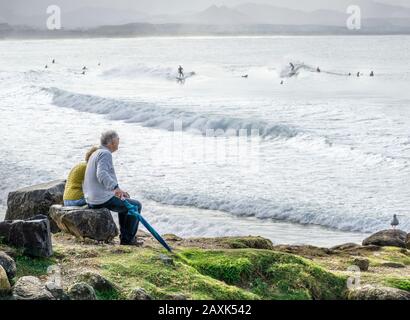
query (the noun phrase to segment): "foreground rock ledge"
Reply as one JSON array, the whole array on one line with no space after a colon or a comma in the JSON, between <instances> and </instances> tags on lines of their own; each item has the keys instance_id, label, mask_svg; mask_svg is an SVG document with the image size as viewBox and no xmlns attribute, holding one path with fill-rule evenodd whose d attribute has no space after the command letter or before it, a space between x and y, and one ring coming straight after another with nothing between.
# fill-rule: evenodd
<instances>
[{"instance_id":1,"label":"foreground rock ledge","mask_svg":"<svg viewBox=\"0 0 410 320\"><path fill-rule=\"evenodd\" d=\"M40 215L27 220L21 220L7 221L0 222L0 237L4 243L14 246L18 248L22 248L25 255L37 257L49 257L53 254L49 220L46 216Z\"/></svg>"},{"instance_id":2,"label":"foreground rock ledge","mask_svg":"<svg viewBox=\"0 0 410 320\"><path fill-rule=\"evenodd\" d=\"M53 205L50 209L49 216L57 225L62 231L69 233L79 238L83 239L87 238L99 241L110 242L118 235L118 230L110 212L108 209L90 209L74 207L64 207L60 205Z\"/></svg>"},{"instance_id":3,"label":"foreground rock ledge","mask_svg":"<svg viewBox=\"0 0 410 320\"><path fill-rule=\"evenodd\" d=\"M54 204L62 204L65 185L65 180L57 180L46 183L32 186L20 189L9 193L7 201L7 210L5 220L25 220L37 215L44 215L48 216L49 209ZM51 223L51 230L53 233L59 231L57 227L54 223Z\"/></svg>"}]
</instances>

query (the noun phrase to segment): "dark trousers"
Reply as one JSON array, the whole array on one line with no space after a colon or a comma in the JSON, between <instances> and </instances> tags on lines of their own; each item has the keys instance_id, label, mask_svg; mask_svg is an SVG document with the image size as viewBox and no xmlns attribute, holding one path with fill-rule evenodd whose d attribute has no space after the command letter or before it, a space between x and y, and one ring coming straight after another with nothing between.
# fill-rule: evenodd
<instances>
[{"instance_id":1,"label":"dark trousers","mask_svg":"<svg viewBox=\"0 0 410 320\"><path fill-rule=\"evenodd\" d=\"M110 210L118 213L119 222L120 226L120 242L126 244L131 242L135 238L138 228L139 224L139 220L134 216L128 214L128 210L122 200L114 196L110 200L103 204L99 205L89 205L90 209L106 208ZM142 207L141 203L137 200L127 199L128 202L137 207L139 213L141 213Z\"/></svg>"}]
</instances>

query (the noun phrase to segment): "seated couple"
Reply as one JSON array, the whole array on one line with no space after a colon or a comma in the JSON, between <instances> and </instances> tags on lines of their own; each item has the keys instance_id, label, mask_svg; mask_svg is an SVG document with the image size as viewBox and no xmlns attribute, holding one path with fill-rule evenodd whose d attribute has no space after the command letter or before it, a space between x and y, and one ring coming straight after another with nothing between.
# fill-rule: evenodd
<instances>
[{"instance_id":1,"label":"seated couple","mask_svg":"<svg viewBox=\"0 0 410 320\"><path fill-rule=\"evenodd\" d=\"M124 201L125 199L137 208L140 214L142 207L139 201L131 199L128 193L120 189L117 179L112 159L112 153L118 150L120 140L118 134L114 131L108 131L101 134L100 146L91 148L87 153L85 158L86 162L76 165L70 172L66 183L64 195L64 206L81 206L88 205L89 208L94 209L105 208L118 213L120 229L120 243L123 245L134 245L138 244L135 238L139 222L136 216L128 215L128 211Z\"/></svg>"}]
</instances>

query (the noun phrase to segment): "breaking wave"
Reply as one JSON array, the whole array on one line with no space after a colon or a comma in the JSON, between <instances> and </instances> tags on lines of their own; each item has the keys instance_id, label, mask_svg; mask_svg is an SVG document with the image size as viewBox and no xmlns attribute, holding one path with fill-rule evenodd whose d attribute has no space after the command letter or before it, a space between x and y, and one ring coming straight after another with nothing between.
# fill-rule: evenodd
<instances>
[{"instance_id":1,"label":"breaking wave","mask_svg":"<svg viewBox=\"0 0 410 320\"><path fill-rule=\"evenodd\" d=\"M349 213L339 213L326 211L319 208L309 208L301 204L300 206L292 204L283 203L279 204L272 199L255 198L249 199L241 197L236 199L234 195L217 198L210 195L194 194L183 194L171 193L168 191L159 191L155 192L143 192L143 196L148 199L167 205L188 206L203 209L223 211L234 215L243 217L252 216L261 219L270 219L308 225L317 225L343 231L356 232L374 232L385 229L389 224L392 216L388 215L369 216L363 215L356 215ZM409 217L401 217L401 228L405 230L410 228L410 221Z\"/></svg>"},{"instance_id":2,"label":"breaking wave","mask_svg":"<svg viewBox=\"0 0 410 320\"><path fill-rule=\"evenodd\" d=\"M112 120L123 120L132 123L137 123L145 127L152 127L170 131L174 131L175 121L182 123L182 131L198 131L204 135L209 133L209 130L213 130L218 134L221 130L225 133L233 131L237 134L254 134L254 130L258 131L259 136L266 138L274 137L289 138L295 137L298 133L297 130L286 125L278 124L271 124L264 121L249 119L244 119L228 117L221 115L216 115L192 112L174 108L163 108L151 103L143 102L132 102L100 97L91 95L74 93L56 88L44 88L45 91L51 93L53 97L52 103L57 106L74 109L79 111L106 115Z\"/></svg>"}]
</instances>

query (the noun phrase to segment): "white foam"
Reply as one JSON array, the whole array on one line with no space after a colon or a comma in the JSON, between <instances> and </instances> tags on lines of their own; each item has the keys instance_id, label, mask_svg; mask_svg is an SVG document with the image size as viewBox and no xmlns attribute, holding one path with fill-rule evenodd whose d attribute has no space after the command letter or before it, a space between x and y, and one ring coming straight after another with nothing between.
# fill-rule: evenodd
<instances>
[{"instance_id":1,"label":"white foam","mask_svg":"<svg viewBox=\"0 0 410 320\"><path fill-rule=\"evenodd\" d=\"M261 137L278 137L289 138L297 135L297 130L285 125L279 124L272 124L258 120L235 118L209 114L192 112L174 108L163 108L151 103L141 102L131 102L88 95L74 93L56 88L44 89L53 95L53 104L62 107L75 109L80 111L107 115L111 120L124 120L128 122L138 123L143 126L158 128L170 131L174 130L174 121L182 121L182 130L187 131L197 130L203 134L207 134L207 130L222 130L227 133L230 130L236 130L237 134L242 134L239 130L246 130L249 136L253 130L258 130Z\"/></svg>"},{"instance_id":2,"label":"white foam","mask_svg":"<svg viewBox=\"0 0 410 320\"><path fill-rule=\"evenodd\" d=\"M216 210L230 213L236 216L247 217L255 217L261 219L271 219L301 224L317 225L331 228L343 231L356 232L375 232L388 227L391 220L391 215L365 216L356 215L347 213L343 214L327 211L317 208L311 208L304 204L296 204L276 203L274 199L270 200L266 199L250 198L235 198L235 195L226 196L222 199L214 195L190 194L173 193L168 191L160 191L158 192L144 192L143 195L148 199L167 205L188 206L210 210ZM401 217L400 229L407 230L410 228L410 217Z\"/></svg>"}]
</instances>

